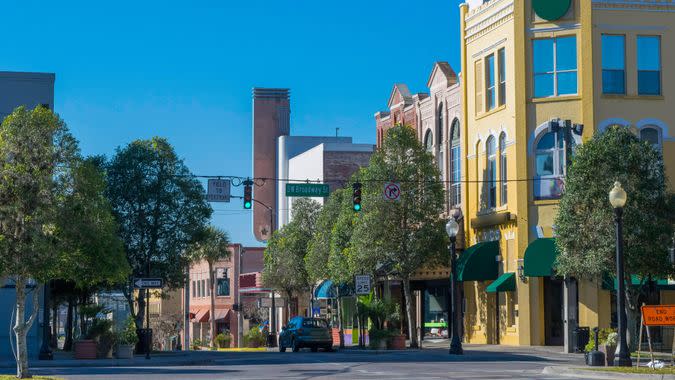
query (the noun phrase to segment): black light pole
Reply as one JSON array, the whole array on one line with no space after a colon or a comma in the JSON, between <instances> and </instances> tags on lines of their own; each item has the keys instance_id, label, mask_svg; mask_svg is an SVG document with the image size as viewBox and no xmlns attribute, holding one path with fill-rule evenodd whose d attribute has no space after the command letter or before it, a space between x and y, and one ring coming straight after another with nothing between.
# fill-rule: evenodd
<instances>
[{"instance_id":1,"label":"black light pole","mask_svg":"<svg viewBox=\"0 0 675 380\"><path fill-rule=\"evenodd\" d=\"M459 311L458 302L460 298L459 293L459 288L457 280L456 265L456 237L459 230L459 225L452 216L446 224L446 231L450 239L451 244L450 253L451 278L450 283L450 290L451 300L450 304L451 312L450 320L451 322L451 330L449 354L456 355L463 355L463 350L458 328L459 320Z\"/></svg>"},{"instance_id":2,"label":"black light pole","mask_svg":"<svg viewBox=\"0 0 675 380\"><path fill-rule=\"evenodd\" d=\"M609 194L609 200L615 212L616 230L616 252L617 280L618 284L617 291L618 336L618 342L615 354L615 366L620 366L631 367L632 363L626 337L627 331L625 300L626 295L625 290L624 265L623 248L622 221L623 209L627 199L627 193L622 189L621 185L617 180Z\"/></svg>"}]
</instances>

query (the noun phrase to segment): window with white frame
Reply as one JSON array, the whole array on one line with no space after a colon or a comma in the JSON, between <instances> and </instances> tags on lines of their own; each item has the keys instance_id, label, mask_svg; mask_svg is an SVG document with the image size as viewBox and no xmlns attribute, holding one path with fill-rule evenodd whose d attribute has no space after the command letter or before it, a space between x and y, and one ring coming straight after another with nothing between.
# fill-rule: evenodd
<instances>
[{"instance_id":1,"label":"window with white frame","mask_svg":"<svg viewBox=\"0 0 675 380\"><path fill-rule=\"evenodd\" d=\"M500 164L500 184L501 192L500 201L501 205L505 205L507 202L507 166L506 143L506 135L502 132L499 138Z\"/></svg>"},{"instance_id":2,"label":"window with white frame","mask_svg":"<svg viewBox=\"0 0 675 380\"><path fill-rule=\"evenodd\" d=\"M500 106L505 104L506 100L505 96L506 80L506 65L505 48L499 49L497 54L498 58L498 80L499 84L498 93L498 103Z\"/></svg>"},{"instance_id":3,"label":"window with white frame","mask_svg":"<svg viewBox=\"0 0 675 380\"><path fill-rule=\"evenodd\" d=\"M451 128L451 165L452 175L451 194L450 203L454 206L459 206L461 203L461 157L460 134L460 124L458 119L454 119Z\"/></svg>"},{"instance_id":4,"label":"window with white frame","mask_svg":"<svg viewBox=\"0 0 675 380\"><path fill-rule=\"evenodd\" d=\"M433 153L433 135L431 131L429 130L425 133L424 144L425 150L429 153Z\"/></svg>"},{"instance_id":5,"label":"window with white frame","mask_svg":"<svg viewBox=\"0 0 675 380\"><path fill-rule=\"evenodd\" d=\"M438 108L437 129L437 138L438 142L437 147L437 156L438 168L440 173L440 177L443 182L445 180L444 159L445 159L444 154L443 134L443 130L444 124L443 103L441 103Z\"/></svg>"},{"instance_id":6,"label":"window with white frame","mask_svg":"<svg viewBox=\"0 0 675 380\"><path fill-rule=\"evenodd\" d=\"M487 141L486 144L487 164L486 167L487 207L491 209L496 207L496 195L497 185L496 168L497 170L496 162L497 158L496 155L496 144L494 136L490 136Z\"/></svg>"},{"instance_id":7,"label":"window with white frame","mask_svg":"<svg viewBox=\"0 0 675 380\"><path fill-rule=\"evenodd\" d=\"M568 36L564 37L533 39L533 53L534 97L538 98L577 94L577 59L576 36Z\"/></svg>"},{"instance_id":8,"label":"window with white frame","mask_svg":"<svg viewBox=\"0 0 675 380\"><path fill-rule=\"evenodd\" d=\"M575 143L568 129L558 128L557 130L548 132L541 136L536 143L535 160L535 165L534 196L538 199L555 199L560 197L564 190L564 178L568 163L571 159Z\"/></svg>"},{"instance_id":9,"label":"window with white frame","mask_svg":"<svg viewBox=\"0 0 675 380\"><path fill-rule=\"evenodd\" d=\"M494 109L496 105L495 68L495 60L494 53L486 57L485 68L486 95L486 108L488 111Z\"/></svg>"}]
</instances>

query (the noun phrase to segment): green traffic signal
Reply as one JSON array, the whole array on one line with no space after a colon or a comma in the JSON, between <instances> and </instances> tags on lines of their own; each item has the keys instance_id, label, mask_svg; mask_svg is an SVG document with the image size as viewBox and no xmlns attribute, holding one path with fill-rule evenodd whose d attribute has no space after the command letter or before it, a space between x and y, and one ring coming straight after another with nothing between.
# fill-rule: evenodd
<instances>
[{"instance_id":1,"label":"green traffic signal","mask_svg":"<svg viewBox=\"0 0 675 380\"><path fill-rule=\"evenodd\" d=\"M252 205L250 201L246 201L245 203L244 201L244 208L247 209L251 209L251 207Z\"/></svg>"},{"instance_id":2,"label":"green traffic signal","mask_svg":"<svg viewBox=\"0 0 675 380\"><path fill-rule=\"evenodd\" d=\"M361 204L354 204L353 208L355 212L356 211L360 211L361 209Z\"/></svg>"}]
</instances>

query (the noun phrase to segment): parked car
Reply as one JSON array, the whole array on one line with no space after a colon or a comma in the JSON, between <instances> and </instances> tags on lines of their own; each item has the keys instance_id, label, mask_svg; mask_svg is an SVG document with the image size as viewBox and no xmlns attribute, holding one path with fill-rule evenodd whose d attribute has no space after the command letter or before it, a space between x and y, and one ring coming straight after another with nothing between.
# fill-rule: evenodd
<instances>
[{"instance_id":1,"label":"parked car","mask_svg":"<svg viewBox=\"0 0 675 380\"><path fill-rule=\"evenodd\" d=\"M287 348L291 348L293 352L297 352L302 348L307 347L311 348L312 352L316 352L320 347L328 351L332 351L333 342L331 332L326 321L322 319L297 316L291 319L282 329L279 336L279 346L280 352L285 352Z\"/></svg>"}]
</instances>

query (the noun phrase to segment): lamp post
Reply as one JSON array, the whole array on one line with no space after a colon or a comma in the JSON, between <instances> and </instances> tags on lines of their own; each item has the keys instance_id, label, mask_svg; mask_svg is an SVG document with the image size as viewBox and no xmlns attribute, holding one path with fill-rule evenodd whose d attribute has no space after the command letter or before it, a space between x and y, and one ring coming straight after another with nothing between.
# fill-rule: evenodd
<instances>
[{"instance_id":1,"label":"lamp post","mask_svg":"<svg viewBox=\"0 0 675 380\"><path fill-rule=\"evenodd\" d=\"M612 189L609 193L609 199L610 203L614 209L616 225L616 261L617 271L616 275L618 284L617 295L618 333L618 342L615 354L615 366L625 366L630 367L632 364L626 338L627 325L626 320L625 297L626 299L624 272L623 242L622 227L622 217L623 211L627 198L627 194L622 188L620 182L616 181Z\"/></svg>"},{"instance_id":2,"label":"lamp post","mask_svg":"<svg viewBox=\"0 0 675 380\"><path fill-rule=\"evenodd\" d=\"M452 216L448 221L445 227L451 243L450 248L450 256L451 276L450 285L451 303L450 301L451 314L450 318L452 326L451 327L451 332L449 354L456 355L463 355L463 350L458 330L459 319L459 311L458 302L460 297L456 270L456 251L455 249L456 237L459 230L459 225Z\"/></svg>"}]
</instances>

